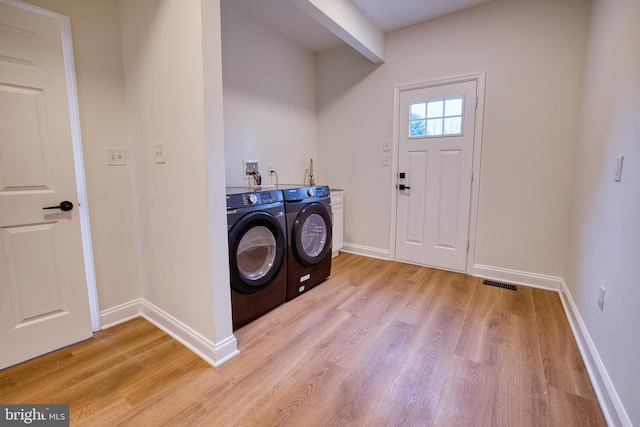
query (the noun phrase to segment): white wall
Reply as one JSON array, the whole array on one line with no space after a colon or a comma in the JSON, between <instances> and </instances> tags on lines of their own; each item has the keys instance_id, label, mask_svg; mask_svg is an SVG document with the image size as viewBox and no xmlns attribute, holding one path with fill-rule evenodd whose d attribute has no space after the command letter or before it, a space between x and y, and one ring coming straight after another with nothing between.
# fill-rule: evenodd
<instances>
[{"instance_id":1,"label":"white wall","mask_svg":"<svg viewBox=\"0 0 640 427\"><path fill-rule=\"evenodd\" d=\"M226 185L231 186L242 186L248 183L243 174L243 159L259 160L264 184L275 183L275 178L268 175L268 164L273 164L278 174L279 182L300 184L308 181L309 159L315 158L314 175L323 170L316 157L315 55L245 14L228 2L222 1L222 36L225 146L226 160Z\"/></svg>"},{"instance_id":2,"label":"white wall","mask_svg":"<svg viewBox=\"0 0 640 427\"><path fill-rule=\"evenodd\" d=\"M108 309L141 297L141 288L138 266L138 250L133 213L133 198L131 184L131 163L124 167L105 166L105 147L123 147L130 151L126 133L125 101L118 5L116 0L29 0L29 2L71 18L82 135L93 244L94 257L100 310Z\"/></svg>"},{"instance_id":3,"label":"white wall","mask_svg":"<svg viewBox=\"0 0 640 427\"><path fill-rule=\"evenodd\" d=\"M221 72L220 51L218 1L214 0L140 0L134 2L123 0L119 2L122 31L128 125L135 200L135 213L142 277L142 297L191 332L215 345L232 337L227 256L226 216L224 206L224 185L220 171L223 167L222 133L217 133L204 121L212 119L212 124L221 127ZM156 164L154 145L160 141L165 144L166 164ZM202 19L210 19L212 28L203 33ZM213 37L203 43L203 34ZM207 160L207 153L219 157ZM210 75L204 76L205 65ZM206 167L217 168L208 172Z\"/></svg>"},{"instance_id":4,"label":"white wall","mask_svg":"<svg viewBox=\"0 0 640 427\"><path fill-rule=\"evenodd\" d=\"M628 412L620 418L640 425L640 409L635 405L640 372L634 362L640 358L640 342L634 328L638 324L640 232L639 160L640 58L637 53L639 4L635 0L595 1L591 18L585 81L582 85L588 2L498 2L388 34L387 63L377 67L346 47L318 56L318 165L323 182L347 189L347 242L388 249L390 169L381 166L381 140L392 138L393 85L484 70L488 71L477 262L564 277L569 294L612 388ZM29 0L29 2L71 17L96 269L101 311L143 297L217 342L230 335L225 220L223 209L224 150L222 136L218 0L189 1ZM225 116L227 131L227 182L240 183L241 158L254 157L277 166L282 181L300 182L315 150L314 56L229 6L224 4ZM126 167L108 167L103 163L105 146L127 147L130 161ZM153 144L160 140L167 145L167 165L153 164ZM118 6L122 8L127 77L126 103ZM625 154L623 182L613 183L613 159ZM598 310L596 301L600 284L607 288L605 311ZM251 114L249 130L242 130L241 114ZM129 108L129 139L124 111ZM283 151L294 161L282 163ZM570 186L575 166L575 192Z\"/></svg>"},{"instance_id":5,"label":"white wall","mask_svg":"<svg viewBox=\"0 0 640 427\"><path fill-rule=\"evenodd\" d=\"M640 54L638 48L640 37L640 3L636 0L595 0L591 22L580 138L576 152L577 164L565 277L567 287L607 373L610 381L627 411L631 425L640 425L640 408L638 401L640 346L639 324L640 278L640 157ZM614 182L614 160L617 155L624 155L622 182ZM600 311L597 305L600 286L605 286L606 292L604 311Z\"/></svg>"},{"instance_id":6,"label":"white wall","mask_svg":"<svg viewBox=\"0 0 640 427\"><path fill-rule=\"evenodd\" d=\"M222 64L221 21L221 9L220 0L202 0L202 25L204 96L204 137L206 156L210 259L212 280L214 329L218 344L223 340L232 341L224 346L234 352L237 346L232 331L232 319L230 287L226 204L225 171Z\"/></svg>"},{"instance_id":7,"label":"white wall","mask_svg":"<svg viewBox=\"0 0 640 427\"><path fill-rule=\"evenodd\" d=\"M558 277L562 276L565 252L584 65L590 1L581 0L518 2L497 0L482 6L387 34L384 65L373 65L348 48L340 48L318 55L318 159L324 167L323 176L330 185L345 188L345 244L354 244L385 251L389 249L391 186L395 185L390 168L382 166L382 140L393 138L393 86L485 71L487 76L478 226L475 263L489 266Z\"/></svg>"}]
</instances>

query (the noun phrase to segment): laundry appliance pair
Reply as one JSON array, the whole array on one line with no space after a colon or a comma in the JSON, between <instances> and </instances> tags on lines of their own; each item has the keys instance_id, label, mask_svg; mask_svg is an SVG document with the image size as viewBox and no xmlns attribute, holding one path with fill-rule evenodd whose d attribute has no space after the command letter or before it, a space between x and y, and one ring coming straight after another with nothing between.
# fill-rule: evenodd
<instances>
[{"instance_id":1,"label":"laundry appliance pair","mask_svg":"<svg viewBox=\"0 0 640 427\"><path fill-rule=\"evenodd\" d=\"M294 298L319 284L331 274L331 259L332 222L329 187L325 186L280 185L267 187L227 187L227 212L232 311L234 331L285 302Z\"/></svg>"}]
</instances>

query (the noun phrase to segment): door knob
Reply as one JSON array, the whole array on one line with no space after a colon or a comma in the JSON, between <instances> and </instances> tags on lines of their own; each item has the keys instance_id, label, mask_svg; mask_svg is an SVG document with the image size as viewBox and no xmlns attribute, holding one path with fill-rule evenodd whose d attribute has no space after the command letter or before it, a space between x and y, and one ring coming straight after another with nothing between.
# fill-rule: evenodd
<instances>
[{"instance_id":1,"label":"door knob","mask_svg":"<svg viewBox=\"0 0 640 427\"><path fill-rule=\"evenodd\" d=\"M56 206L44 207L43 210L54 209L59 209L63 211L68 211L72 210L74 206L72 202L68 201L63 201L58 205Z\"/></svg>"}]
</instances>

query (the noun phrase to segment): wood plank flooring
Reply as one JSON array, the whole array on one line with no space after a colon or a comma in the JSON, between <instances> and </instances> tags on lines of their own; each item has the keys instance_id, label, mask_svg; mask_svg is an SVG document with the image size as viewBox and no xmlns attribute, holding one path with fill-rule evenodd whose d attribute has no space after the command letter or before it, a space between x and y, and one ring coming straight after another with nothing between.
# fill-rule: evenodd
<instances>
[{"instance_id":1,"label":"wood plank flooring","mask_svg":"<svg viewBox=\"0 0 640 427\"><path fill-rule=\"evenodd\" d=\"M556 293L523 286L514 291L483 285L480 279L449 272L342 253L335 261L330 280L235 332L242 354L215 369L145 320L137 319L98 333L92 339L0 371L0 403L69 403L72 426L156 426L160 425L253 426L606 426L605 421Z\"/></svg>"}]
</instances>

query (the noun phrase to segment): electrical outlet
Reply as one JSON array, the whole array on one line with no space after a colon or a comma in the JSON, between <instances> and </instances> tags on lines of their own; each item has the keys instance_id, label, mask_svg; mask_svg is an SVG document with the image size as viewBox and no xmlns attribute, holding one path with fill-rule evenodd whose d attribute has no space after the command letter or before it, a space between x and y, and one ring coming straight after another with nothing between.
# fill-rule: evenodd
<instances>
[{"instance_id":1,"label":"electrical outlet","mask_svg":"<svg viewBox=\"0 0 640 427\"><path fill-rule=\"evenodd\" d=\"M277 173L275 169L275 165L271 163L268 164L267 174L269 175L270 179L270 184L277 184L278 180Z\"/></svg>"},{"instance_id":2,"label":"electrical outlet","mask_svg":"<svg viewBox=\"0 0 640 427\"><path fill-rule=\"evenodd\" d=\"M164 148L164 144L162 143L159 143L155 144L155 163L158 164L162 164L166 163L165 153Z\"/></svg>"},{"instance_id":3,"label":"electrical outlet","mask_svg":"<svg viewBox=\"0 0 640 427\"><path fill-rule=\"evenodd\" d=\"M604 301L606 289L602 286L600 286L600 289L598 301L598 306L600 309L602 311L604 307Z\"/></svg>"},{"instance_id":4,"label":"electrical outlet","mask_svg":"<svg viewBox=\"0 0 640 427\"><path fill-rule=\"evenodd\" d=\"M116 165L117 166L126 165L126 154L124 148L110 147L106 147L105 150L106 160L106 164L110 166Z\"/></svg>"}]
</instances>

